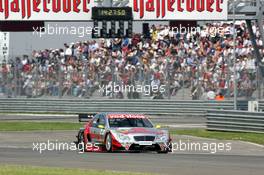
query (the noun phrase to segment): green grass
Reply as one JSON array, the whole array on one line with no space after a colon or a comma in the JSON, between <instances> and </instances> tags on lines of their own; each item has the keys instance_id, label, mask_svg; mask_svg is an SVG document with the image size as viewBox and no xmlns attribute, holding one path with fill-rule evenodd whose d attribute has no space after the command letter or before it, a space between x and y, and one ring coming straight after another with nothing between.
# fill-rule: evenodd
<instances>
[{"instance_id":1,"label":"green grass","mask_svg":"<svg viewBox=\"0 0 264 175\"><path fill-rule=\"evenodd\" d=\"M0 114L10 115L11 114L51 114L55 115L53 114L57 115L55 114L62 115L76 115L76 116L79 114L70 113L66 113L62 111L63 112L47 112L49 111L43 112L27 112L29 111L21 112L15 112L9 111L7 112L0 112Z\"/></svg>"},{"instance_id":2,"label":"green grass","mask_svg":"<svg viewBox=\"0 0 264 175\"><path fill-rule=\"evenodd\" d=\"M41 167L27 166L7 165L0 165L0 175L133 175L147 175L145 174L136 173L122 172L102 171L91 170L75 169L53 168Z\"/></svg>"},{"instance_id":3,"label":"green grass","mask_svg":"<svg viewBox=\"0 0 264 175\"><path fill-rule=\"evenodd\" d=\"M193 129L189 130L170 130L171 134L186 135L196 136L201 137L216 139L223 140L238 140L251 142L260 144L264 145L264 134L249 133L231 132L224 132L208 131L201 129ZM0 131L27 131L48 130L46 131L55 130L77 130L84 125L81 123L59 122L0 122Z\"/></svg>"},{"instance_id":4,"label":"green grass","mask_svg":"<svg viewBox=\"0 0 264 175\"><path fill-rule=\"evenodd\" d=\"M54 122L0 122L0 131L26 131L45 130L77 130L84 125L80 123Z\"/></svg>"},{"instance_id":5,"label":"green grass","mask_svg":"<svg viewBox=\"0 0 264 175\"><path fill-rule=\"evenodd\" d=\"M211 131L207 131L203 129L192 129L190 130L175 130L171 131L171 134L183 135L187 135L201 137L216 139L223 140L235 140L246 141L255 143L259 144L264 145L264 134L251 133L233 132L223 132Z\"/></svg>"}]
</instances>

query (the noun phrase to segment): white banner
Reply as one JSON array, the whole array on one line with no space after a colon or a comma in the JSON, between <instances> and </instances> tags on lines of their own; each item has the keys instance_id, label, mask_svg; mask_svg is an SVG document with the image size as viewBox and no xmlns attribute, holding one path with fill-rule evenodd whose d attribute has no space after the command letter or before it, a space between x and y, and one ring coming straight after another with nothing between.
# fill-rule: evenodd
<instances>
[{"instance_id":1,"label":"white banner","mask_svg":"<svg viewBox=\"0 0 264 175\"><path fill-rule=\"evenodd\" d=\"M9 55L9 32L0 32L0 62L1 64L3 60L6 60L7 62Z\"/></svg>"},{"instance_id":2,"label":"white banner","mask_svg":"<svg viewBox=\"0 0 264 175\"><path fill-rule=\"evenodd\" d=\"M129 0L128 6L132 7L134 20L227 20L228 10L228 0ZM76 21L80 20L84 21L91 20L92 8L96 6L97 4L96 0L0 0L0 20L22 20L29 21L37 20L50 21Z\"/></svg>"},{"instance_id":3,"label":"white banner","mask_svg":"<svg viewBox=\"0 0 264 175\"><path fill-rule=\"evenodd\" d=\"M32 20L49 21L53 20L56 21L70 21L87 20L91 20L91 9L95 4L94 0L0 0L0 20L11 20L18 21L16 20L34 21Z\"/></svg>"},{"instance_id":4,"label":"white banner","mask_svg":"<svg viewBox=\"0 0 264 175\"><path fill-rule=\"evenodd\" d=\"M227 20L228 14L228 0L130 0L130 5L133 9L134 20Z\"/></svg>"}]
</instances>

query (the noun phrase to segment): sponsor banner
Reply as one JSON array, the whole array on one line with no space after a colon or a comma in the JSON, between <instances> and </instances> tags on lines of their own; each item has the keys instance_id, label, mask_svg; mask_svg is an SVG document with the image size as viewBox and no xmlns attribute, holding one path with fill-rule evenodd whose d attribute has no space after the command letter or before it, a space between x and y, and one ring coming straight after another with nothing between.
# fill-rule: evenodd
<instances>
[{"instance_id":1,"label":"sponsor banner","mask_svg":"<svg viewBox=\"0 0 264 175\"><path fill-rule=\"evenodd\" d=\"M133 14L134 20L227 20L228 14L228 0L130 0L130 5L133 9Z\"/></svg>"},{"instance_id":2,"label":"sponsor banner","mask_svg":"<svg viewBox=\"0 0 264 175\"><path fill-rule=\"evenodd\" d=\"M7 60L6 61L8 60L9 52L9 33L7 32L0 32L0 62L1 64L3 60Z\"/></svg>"},{"instance_id":3,"label":"sponsor banner","mask_svg":"<svg viewBox=\"0 0 264 175\"><path fill-rule=\"evenodd\" d=\"M95 6L94 0L0 0L0 20L12 20L16 21L19 20L31 21L35 20L42 21L40 20L46 21L50 21L52 20L56 21L67 20L71 21L84 20L91 20L91 8Z\"/></svg>"},{"instance_id":4,"label":"sponsor banner","mask_svg":"<svg viewBox=\"0 0 264 175\"><path fill-rule=\"evenodd\" d=\"M94 0L0 0L0 20L19 21L79 21L92 20L92 7L96 7L98 1ZM134 20L227 20L228 8L228 0L129 0L128 7L132 7Z\"/></svg>"}]
</instances>

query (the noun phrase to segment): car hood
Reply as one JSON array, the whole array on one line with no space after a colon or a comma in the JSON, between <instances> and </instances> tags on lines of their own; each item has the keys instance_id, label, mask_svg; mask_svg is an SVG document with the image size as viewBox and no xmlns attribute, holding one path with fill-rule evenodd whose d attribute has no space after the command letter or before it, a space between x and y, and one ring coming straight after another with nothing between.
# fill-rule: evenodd
<instances>
[{"instance_id":1,"label":"car hood","mask_svg":"<svg viewBox=\"0 0 264 175\"><path fill-rule=\"evenodd\" d=\"M112 129L112 131L127 135L130 134L149 134L156 135L165 134L165 131L159 130L155 128L147 128L141 127L138 127L134 128L116 128Z\"/></svg>"}]
</instances>

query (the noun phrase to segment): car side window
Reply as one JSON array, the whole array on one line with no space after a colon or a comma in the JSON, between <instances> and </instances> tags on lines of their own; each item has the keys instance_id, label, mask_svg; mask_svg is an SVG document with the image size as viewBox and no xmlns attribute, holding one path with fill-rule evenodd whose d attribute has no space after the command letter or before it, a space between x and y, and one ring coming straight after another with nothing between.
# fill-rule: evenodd
<instances>
[{"instance_id":1,"label":"car side window","mask_svg":"<svg viewBox=\"0 0 264 175\"><path fill-rule=\"evenodd\" d=\"M99 120L99 121L98 125L102 125L105 126L105 119L104 115L100 115Z\"/></svg>"},{"instance_id":2,"label":"car side window","mask_svg":"<svg viewBox=\"0 0 264 175\"><path fill-rule=\"evenodd\" d=\"M97 127L98 125L99 120L99 116L95 116L92 123L92 127Z\"/></svg>"}]
</instances>

